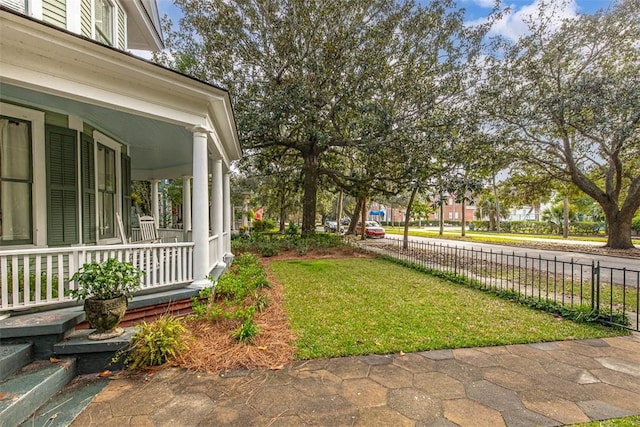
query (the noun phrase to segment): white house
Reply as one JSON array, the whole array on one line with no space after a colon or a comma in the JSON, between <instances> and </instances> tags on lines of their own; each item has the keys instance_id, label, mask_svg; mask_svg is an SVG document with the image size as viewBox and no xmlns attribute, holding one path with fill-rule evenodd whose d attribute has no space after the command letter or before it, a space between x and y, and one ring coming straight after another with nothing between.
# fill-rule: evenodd
<instances>
[{"instance_id":1,"label":"white house","mask_svg":"<svg viewBox=\"0 0 640 427\"><path fill-rule=\"evenodd\" d=\"M155 0L0 0L0 312L68 303L69 277L85 262L113 256L129 260L146 271L143 287L146 293L187 285L206 285L212 271L222 272L230 256L231 210L229 176L231 163L242 155L228 91L128 54L125 49L159 50L163 45ZM185 230L168 231L164 243L136 243L131 224L130 180L149 180L156 191L159 179L184 178ZM156 197L153 212L158 212Z\"/></svg>"}]
</instances>

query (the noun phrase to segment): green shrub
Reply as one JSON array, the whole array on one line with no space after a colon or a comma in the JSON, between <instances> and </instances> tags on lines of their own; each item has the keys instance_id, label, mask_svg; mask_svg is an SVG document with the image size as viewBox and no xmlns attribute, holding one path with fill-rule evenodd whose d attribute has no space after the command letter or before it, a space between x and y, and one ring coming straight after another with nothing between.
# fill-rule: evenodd
<instances>
[{"instance_id":1,"label":"green shrub","mask_svg":"<svg viewBox=\"0 0 640 427\"><path fill-rule=\"evenodd\" d=\"M290 221L286 230L286 234L291 236L300 234L300 231L298 226L295 223L291 222Z\"/></svg>"},{"instance_id":2,"label":"green shrub","mask_svg":"<svg viewBox=\"0 0 640 427\"><path fill-rule=\"evenodd\" d=\"M268 237L253 233L250 238L242 239L236 239L232 241L232 251L235 253L243 253L250 252L258 254L265 257L275 256L282 251L295 251L302 254L312 250L325 251L334 248L343 248L347 247L341 235L337 235L333 233L318 233L311 236L302 237L296 234L272 235Z\"/></svg>"},{"instance_id":3,"label":"green shrub","mask_svg":"<svg viewBox=\"0 0 640 427\"><path fill-rule=\"evenodd\" d=\"M269 257L276 256L279 252L278 244L271 241L267 241L269 242L262 242L259 247L260 248L260 252L263 257Z\"/></svg>"},{"instance_id":4,"label":"green shrub","mask_svg":"<svg viewBox=\"0 0 640 427\"><path fill-rule=\"evenodd\" d=\"M111 299L124 295L128 297L132 297L133 292L139 288L141 284L141 278L145 273L128 262L120 261L115 258L110 258L105 261L86 263L70 278L77 283L77 287L68 292L75 300L83 300L90 297L94 297L97 299Z\"/></svg>"},{"instance_id":5,"label":"green shrub","mask_svg":"<svg viewBox=\"0 0 640 427\"><path fill-rule=\"evenodd\" d=\"M253 231L258 233L263 232L267 232L272 231L275 227L275 222L272 220L268 219L265 219L261 220L255 220L253 223Z\"/></svg>"},{"instance_id":6,"label":"green shrub","mask_svg":"<svg viewBox=\"0 0 640 427\"><path fill-rule=\"evenodd\" d=\"M164 315L150 323L144 322L137 326L137 331L132 339L131 343L124 353L116 356L116 361L124 354L124 364L131 369L136 369L164 364L186 348L183 337L186 329L181 320L169 315Z\"/></svg>"},{"instance_id":7,"label":"green shrub","mask_svg":"<svg viewBox=\"0 0 640 427\"><path fill-rule=\"evenodd\" d=\"M631 227L633 231L640 233L640 216L637 216L633 218Z\"/></svg>"},{"instance_id":8,"label":"green shrub","mask_svg":"<svg viewBox=\"0 0 640 427\"><path fill-rule=\"evenodd\" d=\"M235 301L242 300L248 293L250 291L249 284L242 280L239 276L230 274L225 274L220 277L215 287L215 292L216 296L229 301Z\"/></svg>"},{"instance_id":9,"label":"green shrub","mask_svg":"<svg viewBox=\"0 0 640 427\"><path fill-rule=\"evenodd\" d=\"M577 222L569 224L569 234L576 235L597 235L600 229L600 223L596 222L586 221L580 221L582 222Z\"/></svg>"},{"instance_id":10,"label":"green shrub","mask_svg":"<svg viewBox=\"0 0 640 427\"><path fill-rule=\"evenodd\" d=\"M240 302L254 290L270 286L265 273L256 255L252 253L243 253L235 258L231 267L224 275L219 278L215 288L215 293L216 297L232 302Z\"/></svg>"}]
</instances>

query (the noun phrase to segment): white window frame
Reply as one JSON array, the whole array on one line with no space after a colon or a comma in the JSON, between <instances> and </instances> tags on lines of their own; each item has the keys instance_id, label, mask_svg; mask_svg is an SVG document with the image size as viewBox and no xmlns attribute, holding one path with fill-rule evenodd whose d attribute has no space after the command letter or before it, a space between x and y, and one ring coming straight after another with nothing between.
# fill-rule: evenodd
<instances>
[{"instance_id":1,"label":"white window frame","mask_svg":"<svg viewBox=\"0 0 640 427\"><path fill-rule=\"evenodd\" d=\"M107 3L111 6L111 39L108 43L109 46L116 47L117 41L117 14L118 6L116 2L112 0L98 0ZM102 40L98 39L98 35L96 29L96 18L95 9L97 0L91 0L91 23L92 39L104 43Z\"/></svg>"},{"instance_id":2,"label":"white window frame","mask_svg":"<svg viewBox=\"0 0 640 427\"><path fill-rule=\"evenodd\" d=\"M95 180L94 184L96 191L96 200L95 204L96 220L96 225L100 224L99 212L98 181L98 143L115 151L115 159L116 179L115 186L116 192L115 196L114 211L122 216L122 198L121 185L122 179L121 162L122 144L105 135L98 131L93 131L94 147L94 163L96 166ZM117 230L114 230L114 238L100 239L99 227L96 227L96 241L98 245L120 243ZM114 224L117 229L117 225L114 220Z\"/></svg>"},{"instance_id":3,"label":"white window frame","mask_svg":"<svg viewBox=\"0 0 640 427\"><path fill-rule=\"evenodd\" d=\"M44 112L34 110L10 104L0 102L0 115L11 117L31 122L32 152L32 192L31 196L32 206L32 229L33 244L10 246L16 248L23 247L28 248L36 246L46 246L47 227L46 176L45 147L45 116Z\"/></svg>"}]
</instances>

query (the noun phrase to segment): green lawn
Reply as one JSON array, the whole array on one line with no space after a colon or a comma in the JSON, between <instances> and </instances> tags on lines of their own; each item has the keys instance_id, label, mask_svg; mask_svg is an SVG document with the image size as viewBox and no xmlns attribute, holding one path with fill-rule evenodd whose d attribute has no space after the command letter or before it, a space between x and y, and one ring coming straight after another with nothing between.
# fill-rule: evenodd
<instances>
[{"instance_id":1,"label":"green lawn","mask_svg":"<svg viewBox=\"0 0 640 427\"><path fill-rule=\"evenodd\" d=\"M272 271L284 287L286 309L293 329L297 335L297 358L302 359L380 353L406 352L450 348L498 345L570 339L580 339L618 335L626 332L594 324L580 324L558 318L473 289L458 285L379 259L346 258L342 259L292 260L271 262Z\"/></svg>"},{"instance_id":2,"label":"green lawn","mask_svg":"<svg viewBox=\"0 0 640 427\"><path fill-rule=\"evenodd\" d=\"M598 421L594 421L587 423L575 424L571 427L629 427L640 426L640 416L632 416L630 417L626 417L614 419Z\"/></svg>"}]
</instances>

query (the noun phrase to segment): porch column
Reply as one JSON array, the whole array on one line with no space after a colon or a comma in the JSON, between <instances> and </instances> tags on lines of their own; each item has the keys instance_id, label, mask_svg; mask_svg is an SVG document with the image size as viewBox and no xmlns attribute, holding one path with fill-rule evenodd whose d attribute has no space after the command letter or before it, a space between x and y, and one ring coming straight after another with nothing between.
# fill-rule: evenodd
<instances>
[{"instance_id":1,"label":"porch column","mask_svg":"<svg viewBox=\"0 0 640 427\"><path fill-rule=\"evenodd\" d=\"M192 223L192 236L194 244L193 264L194 280L193 285L210 286L211 284L207 279L209 272L209 246L208 239L209 235L208 192L208 160L207 137L206 129L199 127L192 128L193 136L193 200Z\"/></svg>"},{"instance_id":2,"label":"porch column","mask_svg":"<svg viewBox=\"0 0 640 427\"><path fill-rule=\"evenodd\" d=\"M184 241L188 241L188 234L192 227L192 217L191 184L191 176L183 176L183 225Z\"/></svg>"},{"instance_id":3,"label":"porch column","mask_svg":"<svg viewBox=\"0 0 640 427\"><path fill-rule=\"evenodd\" d=\"M156 230L159 228L159 203L158 194L159 180L155 179L150 180L151 188L151 215L154 217Z\"/></svg>"},{"instance_id":4,"label":"porch column","mask_svg":"<svg viewBox=\"0 0 640 427\"><path fill-rule=\"evenodd\" d=\"M221 262L224 254L223 235L223 220L225 208L223 204L223 182L222 159L214 159L213 163L212 184L212 198L213 234L218 235L217 244L217 251L218 257L217 262Z\"/></svg>"},{"instance_id":5,"label":"porch column","mask_svg":"<svg viewBox=\"0 0 640 427\"><path fill-rule=\"evenodd\" d=\"M230 243L231 235L232 208L230 198L230 173L226 172L224 175L223 186L223 203L224 209L223 224L223 228L226 235L224 242L225 253L231 253Z\"/></svg>"}]
</instances>

